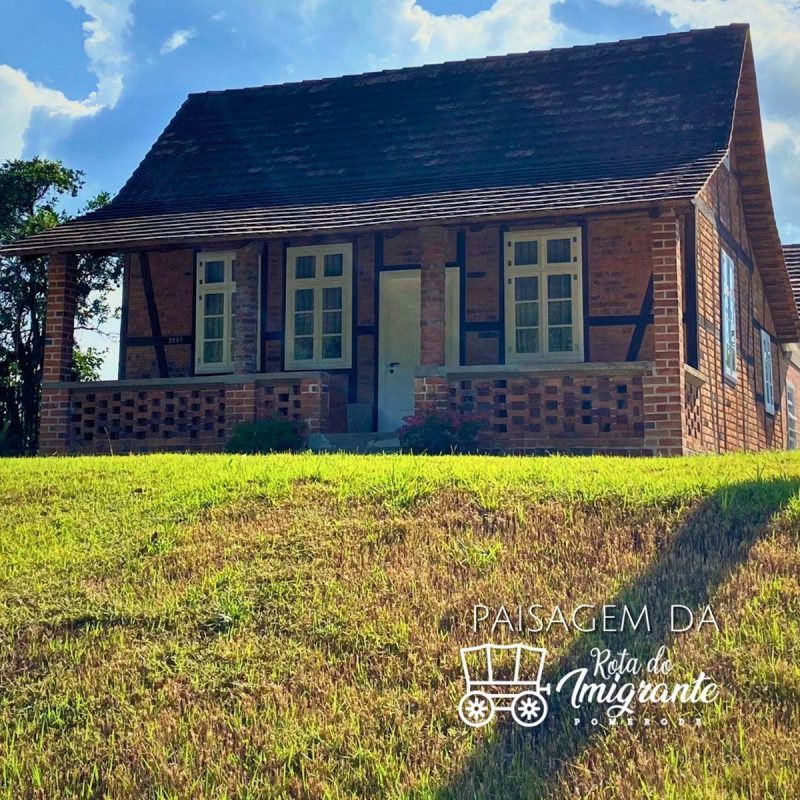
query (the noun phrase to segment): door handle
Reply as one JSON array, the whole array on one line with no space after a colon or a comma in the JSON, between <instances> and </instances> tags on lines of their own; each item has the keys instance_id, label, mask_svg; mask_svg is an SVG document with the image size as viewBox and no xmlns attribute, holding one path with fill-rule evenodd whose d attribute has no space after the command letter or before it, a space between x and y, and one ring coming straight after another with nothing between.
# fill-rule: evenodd
<instances>
[{"instance_id":1,"label":"door handle","mask_svg":"<svg viewBox=\"0 0 800 800\"><path fill-rule=\"evenodd\" d=\"M388 369L390 374L394 374L394 368L400 365L400 362L390 362L388 365Z\"/></svg>"}]
</instances>

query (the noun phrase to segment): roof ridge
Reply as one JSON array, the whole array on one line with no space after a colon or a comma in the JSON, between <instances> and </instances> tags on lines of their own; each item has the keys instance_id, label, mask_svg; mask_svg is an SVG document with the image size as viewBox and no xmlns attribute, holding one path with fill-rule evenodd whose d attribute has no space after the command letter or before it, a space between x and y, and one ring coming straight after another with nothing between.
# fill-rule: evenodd
<instances>
[{"instance_id":1,"label":"roof ridge","mask_svg":"<svg viewBox=\"0 0 800 800\"><path fill-rule=\"evenodd\" d=\"M539 50L522 51L503 54L498 54L417 65L356 73L346 73L341 75L244 87L238 87L189 93L188 98L259 91L273 89L295 87L306 87L345 79L368 78L412 73L418 71L440 67L464 66L529 56L551 54L560 54L584 50L598 50L651 42L657 40L661 41L691 34L701 34L730 29L740 29L749 30L749 23L734 23L706 28L694 28L686 30L604 42L582 44Z\"/></svg>"}]
</instances>

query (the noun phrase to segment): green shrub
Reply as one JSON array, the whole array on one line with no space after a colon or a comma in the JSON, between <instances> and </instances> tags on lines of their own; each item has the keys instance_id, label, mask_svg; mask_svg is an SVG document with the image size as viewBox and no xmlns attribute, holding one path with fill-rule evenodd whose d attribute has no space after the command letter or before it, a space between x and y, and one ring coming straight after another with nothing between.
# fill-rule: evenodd
<instances>
[{"instance_id":1,"label":"green shrub","mask_svg":"<svg viewBox=\"0 0 800 800\"><path fill-rule=\"evenodd\" d=\"M476 416L439 411L428 411L405 417L404 424L397 433L403 450L415 453L425 453L434 455L476 452L478 435L484 423Z\"/></svg>"},{"instance_id":2,"label":"green shrub","mask_svg":"<svg viewBox=\"0 0 800 800\"><path fill-rule=\"evenodd\" d=\"M285 419L277 418L240 424L235 427L231 436L225 447L226 452L246 454L294 451L300 449L302 442L298 423Z\"/></svg>"}]
</instances>

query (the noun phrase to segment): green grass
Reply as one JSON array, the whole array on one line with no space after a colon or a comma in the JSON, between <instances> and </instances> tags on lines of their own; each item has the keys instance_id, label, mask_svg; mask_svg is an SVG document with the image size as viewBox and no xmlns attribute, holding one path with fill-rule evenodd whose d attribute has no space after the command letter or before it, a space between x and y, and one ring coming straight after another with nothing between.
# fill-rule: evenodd
<instances>
[{"instance_id":1,"label":"green grass","mask_svg":"<svg viewBox=\"0 0 800 800\"><path fill-rule=\"evenodd\" d=\"M794 798L800 796L800 457L790 454L680 459L292 456L189 456L0 460L0 797L227 798ZM673 710L667 728L574 727L572 710L555 704L544 727L529 733L501 722L471 732L457 719L456 706L463 688L458 648L492 638L469 628L474 603L511 606L521 602L570 608L578 603L648 605L657 617L669 604L712 605L721 627L675 637L658 625L650 637L554 630L524 640L548 648L547 680L583 663L592 646L624 647L646 657L667 643L677 676L711 673L721 687L720 700L702 712L703 728L679 727Z\"/></svg>"}]
</instances>

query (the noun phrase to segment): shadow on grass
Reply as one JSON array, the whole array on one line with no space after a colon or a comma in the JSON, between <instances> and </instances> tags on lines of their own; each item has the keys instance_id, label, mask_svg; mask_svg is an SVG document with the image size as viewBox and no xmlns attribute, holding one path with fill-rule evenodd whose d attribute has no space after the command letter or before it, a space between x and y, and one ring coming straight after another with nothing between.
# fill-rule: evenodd
<instances>
[{"instance_id":1,"label":"shadow on grass","mask_svg":"<svg viewBox=\"0 0 800 800\"><path fill-rule=\"evenodd\" d=\"M674 635L669 631L670 605L680 603L696 611L708 604L715 591L747 557L754 544L765 534L770 522L800 489L800 480L778 479L740 483L720 490L691 512L651 565L634 582L606 601L608 605L627 606L635 613L647 604L650 615L651 631L602 632L601 619L595 619L597 632L582 634L556 663L546 666L541 682L554 685L569 671L583 666L592 667L591 649L610 649L614 654L624 649L641 660L650 659ZM495 730L479 742L464 769L436 794L439 800L547 798L557 793L563 768L607 730L584 723L574 725L575 717L605 719L605 710L589 706L577 711L570 704L570 691L549 695L550 712L541 727L528 730L515 725L505 713L494 722Z\"/></svg>"}]
</instances>

